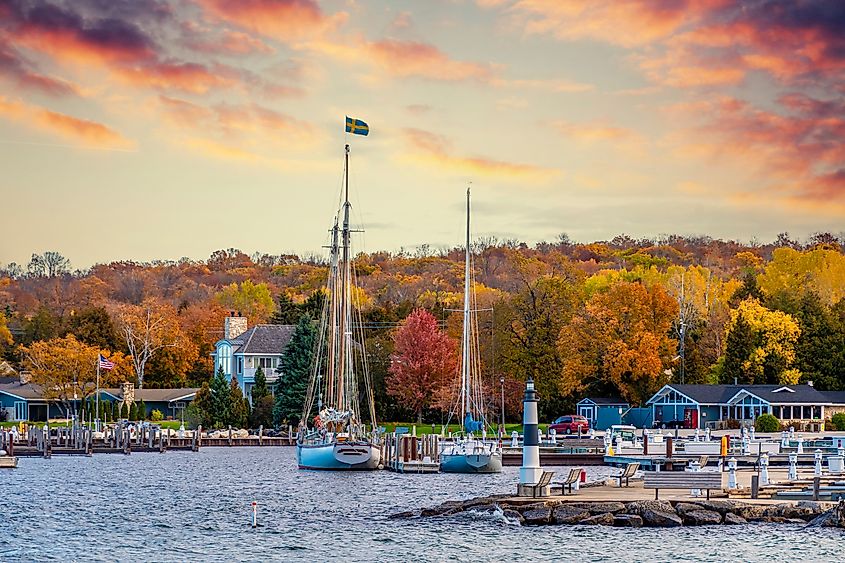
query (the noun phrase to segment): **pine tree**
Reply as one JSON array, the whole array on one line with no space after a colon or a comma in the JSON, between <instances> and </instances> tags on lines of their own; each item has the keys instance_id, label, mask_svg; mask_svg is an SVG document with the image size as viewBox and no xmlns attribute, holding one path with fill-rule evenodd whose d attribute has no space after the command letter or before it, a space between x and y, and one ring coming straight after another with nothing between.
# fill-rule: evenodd
<instances>
[{"instance_id":1,"label":"pine tree","mask_svg":"<svg viewBox=\"0 0 845 563\"><path fill-rule=\"evenodd\" d=\"M197 428L200 424L207 428L214 425L209 414L212 408L212 400L210 388L208 382L204 382L196 394L195 398L187 408L186 419L191 428Z\"/></svg>"},{"instance_id":2,"label":"pine tree","mask_svg":"<svg viewBox=\"0 0 845 563\"><path fill-rule=\"evenodd\" d=\"M138 413L137 404L133 402L130 406L129 409L129 413L128 417L130 421L137 421L138 419Z\"/></svg>"},{"instance_id":3,"label":"pine tree","mask_svg":"<svg viewBox=\"0 0 845 563\"><path fill-rule=\"evenodd\" d=\"M277 300L278 305L276 310L271 316L269 320L270 324L285 325L295 324L301 315L300 307L295 303L287 292L283 291L279 296Z\"/></svg>"},{"instance_id":4,"label":"pine tree","mask_svg":"<svg viewBox=\"0 0 845 563\"><path fill-rule=\"evenodd\" d=\"M245 400L239 384L237 378L232 377L229 387L229 405L228 409L229 415L228 419L224 425L230 425L236 428L242 428L246 426L247 416L247 410L245 406Z\"/></svg>"},{"instance_id":5,"label":"pine tree","mask_svg":"<svg viewBox=\"0 0 845 563\"><path fill-rule=\"evenodd\" d=\"M118 401L114 401L110 403L111 409L111 420L114 422L120 419L121 415L120 413Z\"/></svg>"},{"instance_id":6,"label":"pine tree","mask_svg":"<svg viewBox=\"0 0 845 563\"><path fill-rule=\"evenodd\" d=\"M269 394L269 391L266 384L266 377L261 367L259 367L254 374L254 384L251 390L251 396L253 405L257 403L261 398Z\"/></svg>"},{"instance_id":7,"label":"pine tree","mask_svg":"<svg viewBox=\"0 0 845 563\"><path fill-rule=\"evenodd\" d=\"M137 412L138 420L142 421L147 419L147 412L146 405L143 399L138 403Z\"/></svg>"},{"instance_id":8,"label":"pine tree","mask_svg":"<svg viewBox=\"0 0 845 563\"><path fill-rule=\"evenodd\" d=\"M276 399L273 414L274 422L278 425L285 423L296 425L300 420L311 370L315 339L317 335L317 329L309 317L303 316L299 321L290 341L283 354L277 371L280 375L276 387Z\"/></svg>"},{"instance_id":9,"label":"pine tree","mask_svg":"<svg viewBox=\"0 0 845 563\"><path fill-rule=\"evenodd\" d=\"M212 379L210 387L210 408L208 411L209 423L212 427L221 428L228 423L230 416L230 399L229 384L226 380L226 378L221 365Z\"/></svg>"},{"instance_id":10,"label":"pine tree","mask_svg":"<svg viewBox=\"0 0 845 563\"><path fill-rule=\"evenodd\" d=\"M322 289L318 289L313 292L305 301L301 306L300 315L307 315L312 319L319 319L326 299L326 292ZM298 318L295 320L298 322Z\"/></svg>"},{"instance_id":11,"label":"pine tree","mask_svg":"<svg viewBox=\"0 0 845 563\"><path fill-rule=\"evenodd\" d=\"M755 338L753 330L742 314L739 314L733 327L727 335L723 368L720 381L725 384L733 384L734 380L741 384L753 384L754 375L746 370L743 364L748 360L755 347Z\"/></svg>"}]
</instances>

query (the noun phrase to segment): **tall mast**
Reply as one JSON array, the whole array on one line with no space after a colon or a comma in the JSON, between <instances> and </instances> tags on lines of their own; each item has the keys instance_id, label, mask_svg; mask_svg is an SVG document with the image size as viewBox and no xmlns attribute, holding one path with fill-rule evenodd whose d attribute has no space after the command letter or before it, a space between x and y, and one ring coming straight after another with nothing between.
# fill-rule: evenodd
<instances>
[{"instance_id":1,"label":"tall mast","mask_svg":"<svg viewBox=\"0 0 845 563\"><path fill-rule=\"evenodd\" d=\"M465 424L467 414L470 413L470 368L469 364L470 356L470 293L471 289L470 282L470 189L468 186L467 191L467 208L465 262L465 277L464 300L463 325L462 352L462 369L461 380L463 398L462 405L462 423Z\"/></svg>"},{"instance_id":2,"label":"tall mast","mask_svg":"<svg viewBox=\"0 0 845 563\"><path fill-rule=\"evenodd\" d=\"M338 364L337 360L338 340L338 326L336 292L337 292L339 236L338 218L336 215L332 229L331 248L331 263L327 286L328 290L328 346L327 363L328 379L326 387L328 404L333 407L337 407L337 395L336 391Z\"/></svg>"},{"instance_id":3,"label":"tall mast","mask_svg":"<svg viewBox=\"0 0 845 563\"><path fill-rule=\"evenodd\" d=\"M346 143L345 148L344 179L345 183L345 198L343 208L343 222L341 234L342 255L341 268L341 282L340 295L341 299L340 316L340 361L338 377L339 388L338 409L347 410L347 403L351 405L351 398L345 393L347 381L352 376L350 336L351 336L350 321L349 266L349 245L350 241L349 216L350 205L349 200L349 158L350 146Z\"/></svg>"}]
</instances>

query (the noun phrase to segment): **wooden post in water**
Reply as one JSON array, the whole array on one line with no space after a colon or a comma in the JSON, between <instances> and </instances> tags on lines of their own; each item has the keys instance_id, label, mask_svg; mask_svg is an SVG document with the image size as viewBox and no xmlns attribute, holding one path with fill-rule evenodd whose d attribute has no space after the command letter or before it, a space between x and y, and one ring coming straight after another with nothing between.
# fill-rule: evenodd
<instances>
[{"instance_id":1,"label":"wooden post in water","mask_svg":"<svg viewBox=\"0 0 845 563\"><path fill-rule=\"evenodd\" d=\"M812 500L817 501L819 500L820 480L820 476L815 476L813 479L813 483Z\"/></svg>"},{"instance_id":2,"label":"wooden post in water","mask_svg":"<svg viewBox=\"0 0 845 563\"><path fill-rule=\"evenodd\" d=\"M262 444L263 432L263 425L260 425L259 427L258 436L259 446L263 445Z\"/></svg>"},{"instance_id":3,"label":"wooden post in water","mask_svg":"<svg viewBox=\"0 0 845 563\"><path fill-rule=\"evenodd\" d=\"M751 475L751 499L757 499L759 494L759 475Z\"/></svg>"},{"instance_id":4,"label":"wooden post in water","mask_svg":"<svg viewBox=\"0 0 845 563\"><path fill-rule=\"evenodd\" d=\"M232 447L233 443L233 436L232 427L230 424L228 427L228 446Z\"/></svg>"}]
</instances>

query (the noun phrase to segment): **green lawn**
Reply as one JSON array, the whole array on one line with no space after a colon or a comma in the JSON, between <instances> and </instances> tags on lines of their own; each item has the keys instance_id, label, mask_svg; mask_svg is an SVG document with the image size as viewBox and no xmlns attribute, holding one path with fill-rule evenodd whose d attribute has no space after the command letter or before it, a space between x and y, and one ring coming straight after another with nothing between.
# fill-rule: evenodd
<instances>
[{"instance_id":1,"label":"green lawn","mask_svg":"<svg viewBox=\"0 0 845 563\"><path fill-rule=\"evenodd\" d=\"M424 423L420 424L416 423L402 422L383 422L379 425L386 428L387 433L393 432L397 426L409 428L409 433L415 425L417 435L428 434L432 434L432 425ZM523 424L505 424L507 436L514 430L522 434L523 429ZM445 430L445 434L452 432L460 432L460 424L450 424ZM440 433L443 427L438 424L434 424L434 433ZM539 426L542 431L545 432L549 424L540 424Z\"/></svg>"}]
</instances>

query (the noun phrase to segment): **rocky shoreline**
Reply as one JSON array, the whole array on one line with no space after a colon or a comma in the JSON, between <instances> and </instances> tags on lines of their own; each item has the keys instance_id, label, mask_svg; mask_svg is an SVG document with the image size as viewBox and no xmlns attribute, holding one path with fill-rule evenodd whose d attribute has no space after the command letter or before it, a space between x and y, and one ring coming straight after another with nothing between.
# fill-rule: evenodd
<instances>
[{"instance_id":1,"label":"rocky shoreline","mask_svg":"<svg viewBox=\"0 0 845 563\"><path fill-rule=\"evenodd\" d=\"M752 523L789 523L816 526L845 528L845 500L827 510L829 504L809 501L771 505L754 504L728 500L700 500L674 501L652 500L620 501L591 501L545 500L529 502L522 498L499 495L460 501L447 501L436 507L393 514L391 518L437 517L449 516L464 512L500 512L505 518L529 526L552 525L597 525L621 527L668 527L714 525L734 525Z\"/></svg>"}]
</instances>

